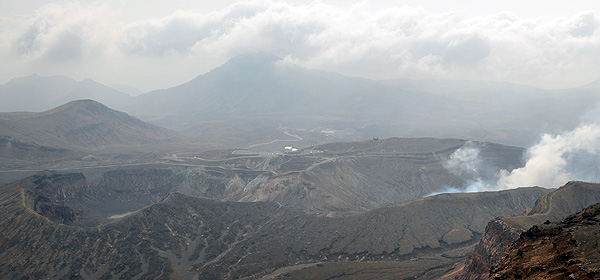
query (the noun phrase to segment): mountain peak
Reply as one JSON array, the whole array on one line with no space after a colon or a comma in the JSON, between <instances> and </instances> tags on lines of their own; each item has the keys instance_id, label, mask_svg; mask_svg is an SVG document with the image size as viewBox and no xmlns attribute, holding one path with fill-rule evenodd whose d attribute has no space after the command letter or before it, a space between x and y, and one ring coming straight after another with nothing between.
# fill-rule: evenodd
<instances>
[{"instance_id":1,"label":"mountain peak","mask_svg":"<svg viewBox=\"0 0 600 280\"><path fill-rule=\"evenodd\" d=\"M0 134L10 136L20 141L28 141L43 146L72 149L84 149L92 147L111 146L134 146L152 143L165 143L174 139L173 132L144 122L123 112L112 109L96 101L89 99L81 99L72 101L50 110L30 115L26 118L20 118L4 123Z\"/></svg>"},{"instance_id":2,"label":"mountain peak","mask_svg":"<svg viewBox=\"0 0 600 280\"><path fill-rule=\"evenodd\" d=\"M78 106L82 107L83 106L87 107L91 106L103 108L107 108L108 110L108 107L101 103L97 101L90 99L79 99L81 100L76 100L69 102L62 106Z\"/></svg>"},{"instance_id":3,"label":"mountain peak","mask_svg":"<svg viewBox=\"0 0 600 280\"><path fill-rule=\"evenodd\" d=\"M78 81L66 76L57 75L55 76L42 76L34 74L29 76L14 78L4 85L0 85L0 100L4 100L0 104L0 111L10 112L17 111L28 111L39 112L60 106L72 100L91 99L97 100L110 107L123 110L129 100L130 96L90 79L86 79Z\"/></svg>"},{"instance_id":4,"label":"mountain peak","mask_svg":"<svg viewBox=\"0 0 600 280\"><path fill-rule=\"evenodd\" d=\"M282 58L271 53L263 52L252 52L248 53L244 53L233 57L226 63L243 64L254 64L252 65L261 64L270 64L277 61L281 60Z\"/></svg>"},{"instance_id":5,"label":"mountain peak","mask_svg":"<svg viewBox=\"0 0 600 280\"><path fill-rule=\"evenodd\" d=\"M584 86L583 87L583 88L588 89L600 89L600 79L595 81L594 81Z\"/></svg>"},{"instance_id":6,"label":"mountain peak","mask_svg":"<svg viewBox=\"0 0 600 280\"><path fill-rule=\"evenodd\" d=\"M224 69L227 71L245 72L250 73L255 73L258 71L264 71L271 68L274 64L276 62L281 60L281 58L275 55L270 53L260 52L255 52L253 53L246 53L238 55L232 58L224 64L216 69Z\"/></svg>"},{"instance_id":7,"label":"mountain peak","mask_svg":"<svg viewBox=\"0 0 600 280\"><path fill-rule=\"evenodd\" d=\"M283 59L273 54L264 52L253 52L249 53L244 53L231 58L221 66L215 68L208 73L197 77L182 86L185 86L194 88L198 86L197 84L206 81L206 79L212 80L216 79L231 84L231 80L240 81L252 81L261 80L275 72L275 63Z\"/></svg>"},{"instance_id":8,"label":"mountain peak","mask_svg":"<svg viewBox=\"0 0 600 280\"><path fill-rule=\"evenodd\" d=\"M111 109L101 103L91 99L84 99L72 101L60 106L50 110L40 113L41 114L46 115L53 114L61 112L73 111L78 110L83 110L91 113L102 114L106 112L111 111Z\"/></svg>"},{"instance_id":9,"label":"mountain peak","mask_svg":"<svg viewBox=\"0 0 600 280\"><path fill-rule=\"evenodd\" d=\"M42 76L36 73L30 75L21 77L17 77L10 80L7 84L18 85L24 84L27 85L33 82L39 83L40 82L55 82L59 81L64 82L74 82L76 81L68 77L60 75L50 76Z\"/></svg>"}]
</instances>

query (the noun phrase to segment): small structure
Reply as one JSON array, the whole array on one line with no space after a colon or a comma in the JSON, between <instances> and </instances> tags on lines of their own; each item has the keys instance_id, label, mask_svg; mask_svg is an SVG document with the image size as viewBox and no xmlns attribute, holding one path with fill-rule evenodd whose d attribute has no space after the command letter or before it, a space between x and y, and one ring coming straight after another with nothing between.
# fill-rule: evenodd
<instances>
[{"instance_id":1,"label":"small structure","mask_svg":"<svg viewBox=\"0 0 600 280\"><path fill-rule=\"evenodd\" d=\"M285 147L284 148L284 153L289 154L295 154L300 153L300 150L299 149L292 146L287 146Z\"/></svg>"}]
</instances>

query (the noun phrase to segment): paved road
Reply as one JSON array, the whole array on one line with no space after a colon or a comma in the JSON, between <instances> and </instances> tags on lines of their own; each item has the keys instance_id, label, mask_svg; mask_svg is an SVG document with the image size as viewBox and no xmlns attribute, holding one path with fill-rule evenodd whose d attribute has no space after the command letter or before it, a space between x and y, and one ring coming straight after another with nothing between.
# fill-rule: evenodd
<instances>
[{"instance_id":1,"label":"paved road","mask_svg":"<svg viewBox=\"0 0 600 280\"><path fill-rule=\"evenodd\" d=\"M248 146L247 149L250 149L261 146L266 145L272 144L278 142L289 142L293 141L294 142L303 140L303 138L297 135L289 133L288 131L284 131L284 134L291 137L293 137L296 139L278 139L263 143L259 143Z\"/></svg>"}]
</instances>

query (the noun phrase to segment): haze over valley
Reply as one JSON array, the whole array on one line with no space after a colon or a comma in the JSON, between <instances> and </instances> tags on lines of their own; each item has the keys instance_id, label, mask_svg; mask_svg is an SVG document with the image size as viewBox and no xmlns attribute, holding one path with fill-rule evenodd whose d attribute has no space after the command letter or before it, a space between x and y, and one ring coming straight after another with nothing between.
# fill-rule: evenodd
<instances>
[{"instance_id":1,"label":"haze over valley","mask_svg":"<svg viewBox=\"0 0 600 280\"><path fill-rule=\"evenodd\" d=\"M0 279L548 279L595 279L600 269L597 244L600 197L600 56L600 17L594 5L575 0L569 7L506 2L513 8L456 4L453 10L438 1L423 1L419 4L374 1L349 3L331 0L307 4L296 1L207 1L202 5L176 0L169 4L108 1L89 3L81 1L24 1L21 5L0 3L0 151Z\"/></svg>"}]
</instances>

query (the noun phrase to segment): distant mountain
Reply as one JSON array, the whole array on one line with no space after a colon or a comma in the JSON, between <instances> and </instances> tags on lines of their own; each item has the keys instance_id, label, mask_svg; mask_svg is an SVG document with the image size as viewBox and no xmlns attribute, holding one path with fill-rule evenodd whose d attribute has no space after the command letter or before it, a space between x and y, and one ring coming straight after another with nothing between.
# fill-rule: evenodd
<instances>
[{"instance_id":1,"label":"distant mountain","mask_svg":"<svg viewBox=\"0 0 600 280\"><path fill-rule=\"evenodd\" d=\"M439 96L449 97L453 100L459 100L473 105L494 104L498 106L518 104L522 102L539 100L560 94L551 91L524 85L495 81L446 80L422 80L396 79L380 81L382 83L395 86L403 89L430 93Z\"/></svg>"},{"instance_id":2,"label":"distant mountain","mask_svg":"<svg viewBox=\"0 0 600 280\"><path fill-rule=\"evenodd\" d=\"M97 185L90 182L81 174L40 173L0 189L0 259L4 261L0 269L0 278L13 278L24 275L40 278L80 277L86 279L109 279L124 278L162 279L168 276L176 278L223 279L257 278L284 267L292 269L300 264L330 263L334 265L355 265L367 260L373 265L384 262L394 264L398 261L425 256L436 256L431 259L429 266L445 266L456 261L450 256L444 258L443 253L472 244L482 232L487 221L498 215L513 215L523 211L548 190L537 188L525 188L500 192L461 194L445 194L417 200L403 205L379 209L355 216L343 218L328 218L300 213L273 202L244 203L222 202L192 197L177 193L164 194L162 184L141 186L105 184ZM90 215L108 215L112 221L92 227L76 226L79 219ZM382 278L391 276L388 270L374 272ZM109 182L113 176L119 177L123 173L110 173L104 178ZM161 202L144 207L143 203L150 203L157 197ZM411 278L423 273L414 269Z\"/></svg>"},{"instance_id":3,"label":"distant mountain","mask_svg":"<svg viewBox=\"0 0 600 280\"><path fill-rule=\"evenodd\" d=\"M325 130L346 131L335 140L347 141L370 138L375 135L382 137L427 137L467 139L521 146L527 146L538 140L540 134L564 131L575 127L587 111L594 108L600 99L594 83L584 87L560 90L548 90L503 82L425 80L397 80L377 81L300 67L268 53L247 53L233 58L224 64L179 86L153 91L133 97L90 80L76 81L62 76L42 77L35 75L14 79L0 87L0 111L43 111L70 101L87 98L97 100L108 106L134 115L146 121L182 132L197 141L225 148L237 147L283 136L282 127L297 129L316 135Z\"/></svg>"},{"instance_id":4,"label":"distant mountain","mask_svg":"<svg viewBox=\"0 0 600 280\"><path fill-rule=\"evenodd\" d=\"M369 103L381 106L396 100L387 100L380 99L393 93L399 95L404 93L394 91L392 87L383 86L371 80L347 77L333 73L307 69L294 65L285 63L278 56L262 53L252 53L234 57L223 65L182 85L167 89L149 92L136 98L136 108L135 113L142 114L170 116L174 115L192 117L200 119L218 119L236 117L279 117L283 116L294 117L327 117L331 116L360 118L368 116L371 111L365 111L364 99L369 98Z\"/></svg>"},{"instance_id":5,"label":"distant mountain","mask_svg":"<svg viewBox=\"0 0 600 280\"><path fill-rule=\"evenodd\" d=\"M125 109L130 99L128 95L89 79L81 81L76 81L70 78L63 76L57 76L43 77L35 74L27 77L15 78L3 85L0 85L0 112L11 112L22 111L39 112L48 110L74 100L89 99L96 100L113 108L121 110Z\"/></svg>"},{"instance_id":6,"label":"distant mountain","mask_svg":"<svg viewBox=\"0 0 600 280\"><path fill-rule=\"evenodd\" d=\"M13 117L5 115L4 120L0 120L0 135L26 143L51 147L77 150L110 146L130 146L163 143L175 139L177 134L166 129L146 123L125 113L113 110L93 100L79 100L73 101L53 109L39 113L29 114L17 114Z\"/></svg>"},{"instance_id":7,"label":"distant mountain","mask_svg":"<svg viewBox=\"0 0 600 280\"><path fill-rule=\"evenodd\" d=\"M600 80L596 80L584 86L583 88L587 90L592 90L596 92L600 92Z\"/></svg>"},{"instance_id":8,"label":"distant mountain","mask_svg":"<svg viewBox=\"0 0 600 280\"><path fill-rule=\"evenodd\" d=\"M131 96L135 96L145 93L140 90L132 86L120 84L111 84L110 87L115 89L123 93L125 93Z\"/></svg>"},{"instance_id":9,"label":"distant mountain","mask_svg":"<svg viewBox=\"0 0 600 280\"><path fill-rule=\"evenodd\" d=\"M461 138L524 146L536 140L542 132L559 131L573 127L580 119L581 113L594 106L600 97L582 88L554 91L500 82L409 80L377 81L367 79L348 77L334 73L309 69L288 63L276 56L262 53L254 53L237 56L223 65L180 86L151 92L137 96L130 112L164 126L186 129L192 134L194 130L201 131L229 129L236 132L235 124L257 127L267 135L275 134L273 127L280 125L305 129L315 129L326 127L340 130L351 129L363 139L371 135L413 137Z\"/></svg>"}]
</instances>

